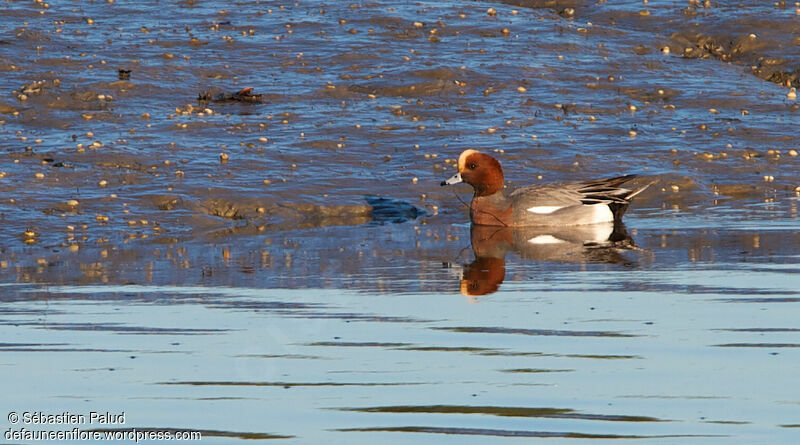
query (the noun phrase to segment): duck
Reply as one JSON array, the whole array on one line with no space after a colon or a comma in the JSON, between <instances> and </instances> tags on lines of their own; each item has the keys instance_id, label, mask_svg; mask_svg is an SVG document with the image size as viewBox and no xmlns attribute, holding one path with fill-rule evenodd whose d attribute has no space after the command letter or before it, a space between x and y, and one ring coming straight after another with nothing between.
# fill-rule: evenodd
<instances>
[{"instance_id":1,"label":"duck","mask_svg":"<svg viewBox=\"0 0 800 445\"><path fill-rule=\"evenodd\" d=\"M644 191L651 183L632 189L620 187L638 176L633 174L579 182L567 182L527 186L515 190L507 195L504 191L504 177L500 162L490 155L473 149L467 149L460 154L457 164L458 172L450 178L441 182L442 186L465 183L473 187L474 193L470 206L470 217L473 224L480 225L510 227L545 226L572 226L620 222L632 198Z\"/></svg>"}]
</instances>

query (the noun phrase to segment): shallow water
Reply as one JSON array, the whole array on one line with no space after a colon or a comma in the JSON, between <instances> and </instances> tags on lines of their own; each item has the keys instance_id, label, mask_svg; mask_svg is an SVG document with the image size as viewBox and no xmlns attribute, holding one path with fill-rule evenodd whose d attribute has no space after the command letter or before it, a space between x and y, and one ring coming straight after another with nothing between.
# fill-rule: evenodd
<instances>
[{"instance_id":1,"label":"shallow water","mask_svg":"<svg viewBox=\"0 0 800 445\"><path fill-rule=\"evenodd\" d=\"M587 2L578 1L373 3L175 2L151 4L6 2L0 6L0 324L0 377L4 411L126 411L126 428L201 431L206 442L275 438L296 443L507 442L516 437L591 441L634 438L651 443L790 443L800 427L800 393L793 389L798 359L798 172L798 104L785 96L800 80L798 5L767 2L713 2L709 8L685 2ZM613 246L585 245L586 231L479 232L468 225L468 188L439 188L439 182L453 174L455 157L467 147L491 152L502 162L509 186L637 173L655 184L637 198L625 218L626 232ZM262 97L260 103L197 100L212 86L230 95L247 86ZM396 199L380 209L371 195Z\"/></svg>"}]
</instances>

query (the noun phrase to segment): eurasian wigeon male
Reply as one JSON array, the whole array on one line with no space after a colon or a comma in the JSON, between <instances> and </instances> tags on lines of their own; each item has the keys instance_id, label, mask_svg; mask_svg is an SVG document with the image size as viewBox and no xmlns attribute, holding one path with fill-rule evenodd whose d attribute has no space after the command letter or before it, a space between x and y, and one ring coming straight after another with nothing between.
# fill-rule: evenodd
<instances>
[{"instance_id":1,"label":"eurasian wigeon male","mask_svg":"<svg viewBox=\"0 0 800 445\"><path fill-rule=\"evenodd\" d=\"M507 195L503 193L503 173L500 163L490 155L470 149L461 153L457 162L458 173L441 183L442 186L464 182L472 186L475 192L469 209L472 224L510 227L533 226L567 226L619 222L633 197L645 190L650 184L631 190L619 187L637 176L628 175L582 182L560 183L537 185L520 188Z\"/></svg>"}]
</instances>

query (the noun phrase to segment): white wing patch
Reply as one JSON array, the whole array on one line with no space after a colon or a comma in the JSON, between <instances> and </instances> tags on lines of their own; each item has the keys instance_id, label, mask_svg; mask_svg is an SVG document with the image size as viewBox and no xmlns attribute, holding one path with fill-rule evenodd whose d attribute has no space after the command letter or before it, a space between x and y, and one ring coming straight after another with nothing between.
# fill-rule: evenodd
<instances>
[{"instance_id":1,"label":"white wing patch","mask_svg":"<svg viewBox=\"0 0 800 445\"><path fill-rule=\"evenodd\" d=\"M551 235L540 235L532 238L527 241L529 243L538 245L545 244L554 244L561 243L565 242L565 241L555 237Z\"/></svg>"},{"instance_id":2,"label":"white wing patch","mask_svg":"<svg viewBox=\"0 0 800 445\"><path fill-rule=\"evenodd\" d=\"M529 212L537 214L549 214L554 212L564 207L562 206L535 206L527 209Z\"/></svg>"}]
</instances>

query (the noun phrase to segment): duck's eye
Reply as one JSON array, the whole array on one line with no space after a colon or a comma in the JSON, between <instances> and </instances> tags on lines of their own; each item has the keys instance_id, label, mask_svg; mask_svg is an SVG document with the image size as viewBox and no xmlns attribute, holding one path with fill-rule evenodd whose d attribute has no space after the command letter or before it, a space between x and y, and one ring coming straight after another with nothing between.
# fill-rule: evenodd
<instances>
[{"instance_id":1,"label":"duck's eye","mask_svg":"<svg viewBox=\"0 0 800 445\"><path fill-rule=\"evenodd\" d=\"M470 163L468 167L473 170L477 168L477 164L475 163Z\"/></svg>"}]
</instances>

